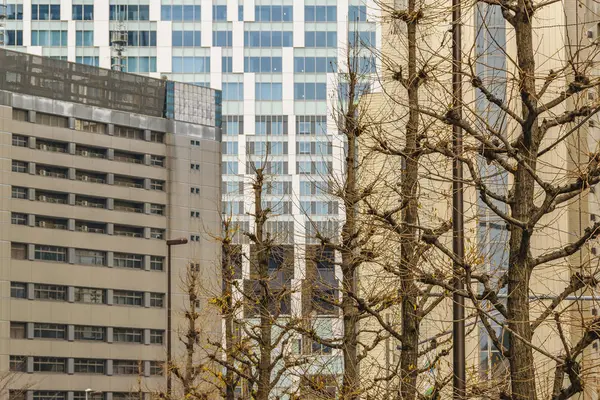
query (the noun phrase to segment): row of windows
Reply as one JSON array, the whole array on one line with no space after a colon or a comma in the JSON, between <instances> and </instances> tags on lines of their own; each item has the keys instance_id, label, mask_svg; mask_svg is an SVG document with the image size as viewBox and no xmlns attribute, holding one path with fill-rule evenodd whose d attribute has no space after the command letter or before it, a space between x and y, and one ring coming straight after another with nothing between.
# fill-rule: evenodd
<instances>
[{"instance_id":1,"label":"row of windows","mask_svg":"<svg viewBox=\"0 0 600 400\"><path fill-rule=\"evenodd\" d=\"M60 4L31 4L31 20L60 20Z\"/></svg>"},{"instance_id":2,"label":"row of windows","mask_svg":"<svg viewBox=\"0 0 600 400\"><path fill-rule=\"evenodd\" d=\"M33 300L68 301L68 287L63 285L41 284L33 284ZM108 304L108 299L107 289L80 287L73 287L74 295L73 302L92 304ZM144 306L144 292L139 291L121 290L112 290L112 305L138 306L140 307ZM28 299L28 284L21 282L11 282L11 298L22 299ZM149 307L156 308L164 308L164 293L149 293Z\"/></svg>"},{"instance_id":3,"label":"row of windows","mask_svg":"<svg viewBox=\"0 0 600 400\"><path fill-rule=\"evenodd\" d=\"M125 56L127 57L122 57L121 62L122 71L132 73L142 73L157 72L157 58L153 56L141 56L137 57L131 56ZM111 62L113 65L117 65L119 61L115 58L111 58Z\"/></svg>"},{"instance_id":4,"label":"row of windows","mask_svg":"<svg viewBox=\"0 0 600 400\"><path fill-rule=\"evenodd\" d=\"M293 47L293 31L244 31L244 47Z\"/></svg>"},{"instance_id":5,"label":"row of windows","mask_svg":"<svg viewBox=\"0 0 600 400\"><path fill-rule=\"evenodd\" d=\"M24 243L17 243L13 242L11 245L11 258L18 260L26 260L30 258L40 261L65 263L68 262L79 265L98 266L107 266L107 252L105 251L86 249L75 249L71 257L67 247L44 245L33 245L33 255L29 254L29 246ZM112 267L135 269L143 270L146 266L144 260L144 255L128 253L114 252ZM150 256L150 261L149 269L155 271L163 271L165 261L163 256Z\"/></svg>"},{"instance_id":6,"label":"row of windows","mask_svg":"<svg viewBox=\"0 0 600 400\"><path fill-rule=\"evenodd\" d=\"M31 215L35 222L35 227L66 230L69 229L68 224L70 219L43 216L37 215ZM74 220L73 230L84 232L105 234L109 234L108 224L103 222L98 222L78 220ZM137 226L121 225L114 224L112 227L112 235L119 236L124 236L142 238L145 234L145 228ZM17 225L27 225L29 214L12 212L11 217L11 223ZM163 240L165 236L165 230L158 228L149 228L149 238Z\"/></svg>"},{"instance_id":7,"label":"row of windows","mask_svg":"<svg viewBox=\"0 0 600 400\"><path fill-rule=\"evenodd\" d=\"M294 57L294 72L299 73L320 73L335 72L337 69L337 57Z\"/></svg>"},{"instance_id":8,"label":"row of windows","mask_svg":"<svg viewBox=\"0 0 600 400\"><path fill-rule=\"evenodd\" d=\"M33 368L31 372L54 373L67 373L67 358L57 357L47 357L33 356ZM75 358L74 361L73 373L94 374L105 374L107 361L103 359L83 359ZM144 363L136 360L112 360L112 374L117 375L144 375L143 367ZM27 356L14 356L10 355L10 371L19 372L27 372ZM163 363L159 361L150 361L150 375L163 375Z\"/></svg>"},{"instance_id":9,"label":"row of windows","mask_svg":"<svg viewBox=\"0 0 600 400\"><path fill-rule=\"evenodd\" d=\"M40 164L35 164L35 174L40 176L64 179L69 179L70 173L69 168L57 166ZM108 184L109 174L105 173L99 173L83 170L75 170L75 174L74 179L87 182L103 184ZM145 186L145 178L117 175L113 175L113 185L126 187L143 189ZM12 160L12 172L23 173L29 172L29 163L24 161ZM151 179L148 190L165 191L165 182L161 180Z\"/></svg>"},{"instance_id":10,"label":"row of windows","mask_svg":"<svg viewBox=\"0 0 600 400\"><path fill-rule=\"evenodd\" d=\"M206 56L202 56L192 57L191 56L181 57L175 56L177 57L172 57L172 73L205 73L210 72L210 57Z\"/></svg>"},{"instance_id":11,"label":"row of windows","mask_svg":"<svg viewBox=\"0 0 600 400\"><path fill-rule=\"evenodd\" d=\"M149 21L149 5L110 5L109 12L109 16L110 20L123 21L127 20L130 21Z\"/></svg>"},{"instance_id":12,"label":"row of windows","mask_svg":"<svg viewBox=\"0 0 600 400\"><path fill-rule=\"evenodd\" d=\"M294 83L294 100L327 100L327 83Z\"/></svg>"},{"instance_id":13,"label":"row of windows","mask_svg":"<svg viewBox=\"0 0 600 400\"><path fill-rule=\"evenodd\" d=\"M37 390L31 392L31 400L104 400L108 398L108 392L104 392L100 393L96 392L74 391L72 397L69 397L68 392L62 391L41 391ZM135 393L127 392L116 392L110 392L112 400L140 400L140 392L136 391ZM27 391L23 390L9 390L9 400L26 400L30 398L27 395Z\"/></svg>"},{"instance_id":14,"label":"row of windows","mask_svg":"<svg viewBox=\"0 0 600 400\"><path fill-rule=\"evenodd\" d=\"M279 6L281 5L263 5L259 6L255 6L255 21L264 22L272 21L275 22L289 22L293 21L293 6L289 5Z\"/></svg>"},{"instance_id":15,"label":"row of windows","mask_svg":"<svg viewBox=\"0 0 600 400\"><path fill-rule=\"evenodd\" d=\"M274 135L288 135L287 124L287 116L255 116L255 131L257 135L263 134ZM327 116L296 116L296 133L302 135L325 135L327 132ZM222 131L225 135L243 135L243 116L223 116Z\"/></svg>"},{"instance_id":16,"label":"row of windows","mask_svg":"<svg viewBox=\"0 0 600 400\"><path fill-rule=\"evenodd\" d=\"M255 7L255 22L293 22L293 5L261 5ZM201 21L201 6L187 5L161 5L161 21ZM109 20L126 21L149 21L149 5L110 5L109 12ZM305 22L335 22L337 18L337 6L319 6L311 5L304 8ZM32 20L60 20L60 4L32 4ZM72 20L94 20L94 10L93 5L72 5ZM365 6L356 6L350 5L348 9L348 21L367 21L367 11ZM23 4L7 4L7 19L12 20L23 20ZM212 5L212 21L227 21L227 5ZM243 9L240 5L238 19L243 21Z\"/></svg>"},{"instance_id":17,"label":"row of windows","mask_svg":"<svg viewBox=\"0 0 600 400\"><path fill-rule=\"evenodd\" d=\"M308 215L337 215L338 211L338 201L301 201L300 204L301 212L302 212Z\"/></svg>"},{"instance_id":18,"label":"row of windows","mask_svg":"<svg viewBox=\"0 0 600 400\"><path fill-rule=\"evenodd\" d=\"M69 153L69 142L56 141L39 138L35 138L35 148L39 150L54 152ZM75 144L75 154L86 157L108 159L109 149L101 147L94 147L83 145ZM145 164L145 155L141 153L137 153L120 150L113 150L112 159L116 161L139 164ZM23 135L12 134L12 145L18 147L28 147L30 137ZM165 157L157 155L150 155L149 162L150 166L165 167ZM126 134L125 129L116 129L118 137Z\"/></svg>"},{"instance_id":19,"label":"row of windows","mask_svg":"<svg viewBox=\"0 0 600 400\"><path fill-rule=\"evenodd\" d=\"M265 162L258 160L246 162L246 169L247 173L251 173L256 170L264 167L264 172L266 173L278 175L286 175L289 173L287 161L269 161ZM298 161L296 164L296 173L299 174L328 175L332 169L332 163L328 161ZM239 173L238 162L236 161L222 161L222 173L226 175L236 175Z\"/></svg>"},{"instance_id":20,"label":"row of windows","mask_svg":"<svg viewBox=\"0 0 600 400\"><path fill-rule=\"evenodd\" d=\"M184 31L178 31L174 30L172 33L172 47L201 47L201 31L188 30Z\"/></svg>"},{"instance_id":21,"label":"row of windows","mask_svg":"<svg viewBox=\"0 0 600 400\"><path fill-rule=\"evenodd\" d=\"M128 30L127 33L127 45L137 47L155 47L157 44L157 31L135 30ZM120 35L115 35L115 31L110 31L109 33L111 41L111 45L113 44L113 40Z\"/></svg>"},{"instance_id":22,"label":"row of windows","mask_svg":"<svg viewBox=\"0 0 600 400\"><path fill-rule=\"evenodd\" d=\"M13 339L26 339L32 337L38 339L52 339L69 340L68 329L68 325L64 324L46 323L33 323L33 332L28 332L28 324L25 322L10 322L10 337ZM73 330L73 335L72 340L79 341L102 341L106 342L108 340L107 331L107 327L101 326L74 325ZM138 328L112 327L112 343L144 343L144 329ZM149 331L149 344L163 344L164 340L164 331L153 329Z\"/></svg>"},{"instance_id":23,"label":"row of windows","mask_svg":"<svg viewBox=\"0 0 600 400\"><path fill-rule=\"evenodd\" d=\"M36 112L35 123L50 126L67 128L69 125L69 118L64 116L59 115ZM80 119L75 119L74 129L86 132L108 134L108 125L105 123ZM113 136L121 137L140 140L146 140L144 130L136 128L118 125L113 125ZM12 113L13 120L31 122L29 118L29 112L26 110L13 108ZM161 132L151 131L149 141L159 143L164 143L164 133Z\"/></svg>"},{"instance_id":24,"label":"row of windows","mask_svg":"<svg viewBox=\"0 0 600 400\"><path fill-rule=\"evenodd\" d=\"M282 72L282 57L270 57L244 57L244 72L263 73L278 73Z\"/></svg>"},{"instance_id":25,"label":"row of windows","mask_svg":"<svg viewBox=\"0 0 600 400\"><path fill-rule=\"evenodd\" d=\"M48 203L61 204L69 204L69 193L63 192L48 191L42 190L35 190L35 200ZM74 205L96 208L107 209L107 199L83 195L75 195ZM113 210L118 211L144 213L145 209L144 203L125 200L114 199L113 202ZM19 199L29 199L28 188L12 186L12 198ZM149 208L149 213L156 215L165 215L165 205L150 203Z\"/></svg>"},{"instance_id":26,"label":"row of windows","mask_svg":"<svg viewBox=\"0 0 600 400\"><path fill-rule=\"evenodd\" d=\"M68 44L68 32L65 30L31 30L31 45L34 46L59 47L66 47Z\"/></svg>"}]
</instances>

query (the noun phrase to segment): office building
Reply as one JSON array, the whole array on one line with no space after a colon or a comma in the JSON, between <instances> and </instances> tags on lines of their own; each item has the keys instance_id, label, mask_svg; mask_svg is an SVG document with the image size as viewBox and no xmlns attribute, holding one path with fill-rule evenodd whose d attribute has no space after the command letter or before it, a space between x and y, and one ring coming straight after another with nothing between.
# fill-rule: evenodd
<instances>
[{"instance_id":1,"label":"office building","mask_svg":"<svg viewBox=\"0 0 600 400\"><path fill-rule=\"evenodd\" d=\"M339 203L327 193L330 173L340 173L343 157L343 144L332 115L340 86L338 79L338 60L345 59L348 42L375 47L380 40L375 0L277 0L273 1L223 0L47 0L7 0L6 47L20 51L108 68L118 65L128 72L200 85L223 90L222 147L222 212L233 215L243 230L251 229L251 218L247 213L253 210L253 197L248 184L253 176L253 165L260 165L268 155L269 188L264 196L265 204L272 208L274 216L267 224L267 229L277 234L287 258L294 260L294 269L285 277L296 287L300 287L314 265L305 261L305 255L314 253L316 231L333 237L339 228ZM326 336L341 335L341 325L334 311L321 312L297 289L285 304L286 312L306 312L320 319L320 331ZM341 373L339 351L308 343L302 347L322 358L329 376ZM113 32L123 32L127 38L121 61L110 44ZM340 272L330 262L317 264L333 287L339 280ZM371 52L365 51L364 72L375 73L377 67ZM250 252L249 240L241 234L236 237L246 255ZM248 279L251 274L248 258L244 256L241 279Z\"/></svg>"},{"instance_id":2,"label":"office building","mask_svg":"<svg viewBox=\"0 0 600 400\"><path fill-rule=\"evenodd\" d=\"M219 246L208 234L220 231L220 92L206 88L140 76L0 49L0 226L0 370L13 399L46 399L69 400L88 398L110 400L127 398L130 392L164 390L167 317L167 239L187 238L188 244L172 247L174 358L181 355L179 335L186 298L181 280L189 268L199 268L206 290L195 306L203 313L203 334L214 340L220 338L220 317L207 304L207 299L220 289Z\"/></svg>"}]
</instances>

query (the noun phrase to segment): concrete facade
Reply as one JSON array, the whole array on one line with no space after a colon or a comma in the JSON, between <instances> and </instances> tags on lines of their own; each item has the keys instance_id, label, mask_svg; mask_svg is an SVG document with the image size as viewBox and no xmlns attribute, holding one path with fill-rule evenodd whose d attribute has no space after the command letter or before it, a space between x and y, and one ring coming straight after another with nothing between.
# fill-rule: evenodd
<instances>
[{"instance_id":1,"label":"concrete facade","mask_svg":"<svg viewBox=\"0 0 600 400\"><path fill-rule=\"evenodd\" d=\"M102 392L104 400L119 399L134 391L164 390L165 376L162 367L166 351L167 239L185 237L189 244L173 247L173 296L174 358L181 356L178 335L186 300L181 282L190 263L199 264L206 291L197 307L203 312L203 335L220 338L220 319L206 301L220 289L219 246L208 235L220 231L220 129L213 125L199 125L179 120L177 113L170 119L34 96L27 93L7 91L0 87L0 298L0 371L15 371L5 389L29 388L24 394L11 393L17 398L83 399L87 388ZM219 92L203 89L207 95L207 111Z\"/></svg>"}]
</instances>

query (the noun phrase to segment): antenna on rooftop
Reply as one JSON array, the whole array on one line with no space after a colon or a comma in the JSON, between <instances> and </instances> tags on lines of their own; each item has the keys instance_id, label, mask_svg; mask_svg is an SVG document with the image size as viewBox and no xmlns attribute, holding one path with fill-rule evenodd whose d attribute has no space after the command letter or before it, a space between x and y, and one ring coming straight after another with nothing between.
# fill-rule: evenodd
<instances>
[{"instance_id":1,"label":"antenna on rooftop","mask_svg":"<svg viewBox=\"0 0 600 400\"><path fill-rule=\"evenodd\" d=\"M7 9L6 0L0 0L0 47L4 47L5 46L7 41L6 34L6 29Z\"/></svg>"},{"instance_id":2,"label":"antenna on rooftop","mask_svg":"<svg viewBox=\"0 0 600 400\"><path fill-rule=\"evenodd\" d=\"M117 5L117 22L116 29L111 32L111 47L113 54L113 62L111 66L112 70L120 71L124 71L123 59L124 61L124 55L128 42L128 33L125 26L124 19L125 10L123 10Z\"/></svg>"}]
</instances>

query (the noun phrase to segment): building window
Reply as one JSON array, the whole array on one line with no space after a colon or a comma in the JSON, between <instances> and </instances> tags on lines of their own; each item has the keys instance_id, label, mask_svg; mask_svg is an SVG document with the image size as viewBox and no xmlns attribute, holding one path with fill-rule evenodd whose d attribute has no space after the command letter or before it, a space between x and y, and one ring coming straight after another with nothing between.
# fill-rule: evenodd
<instances>
[{"instance_id":1,"label":"building window","mask_svg":"<svg viewBox=\"0 0 600 400\"><path fill-rule=\"evenodd\" d=\"M41 300L48 300L65 301L67 298L67 287L60 285L36 284L34 286L34 298Z\"/></svg>"},{"instance_id":2,"label":"building window","mask_svg":"<svg viewBox=\"0 0 600 400\"><path fill-rule=\"evenodd\" d=\"M31 42L33 46L61 47L66 47L68 44L68 36L66 30L31 30ZM37 123L37 117L36 120Z\"/></svg>"},{"instance_id":3,"label":"building window","mask_svg":"<svg viewBox=\"0 0 600 400\"><path fill-rule=\"evenodd\" d=\"M99 133L103 134L106 133L106 124L97 122L77 119L75 121L75 130L94 133Z\"/></svg>"},{"instance_id":4,"label":"building window","mask_svg":"<svg viewBox=\"0 0 600 400\"><path fill-rule=\"evenodd\" d=\"M337 57L294 57L294 72L299 73L319 73L336 72L337 68Z\"/></svg>"},{"instance_id":5,"label":"building window","mask_svg":"<svg viewBox=\"0 0 600 400\"><path fill-rule=\"evenodd\" d=\"M23 18L23 4L7 4L6 7L6 18L9 20L22 20Z\"/></svg>"},{"instance_id":6,"label":"building window","mask_svg":"<svg viewBox=\"0 0 600 400\"><path fill-rule=\"evenodd\" d=\"M212 34L212 45L215 47L231 47L232 45L232 31L226 30L222 30L224 31L213 31Z\"/></svg>"},{"instance_id":7,"label":"building window","mask_svg":"<svg viewBox=\"0 0 600 400\"><path fill-rule=\"evenodd\" d=\"M28 111L26 110L14 108L12 110L12 119L18 121L26 122L29 121L28 115Z\"/></svg>"},{"instance_id":8,"label":"building window","mask_svg":"<svg viewBox=\"0 0 600 400\"><path fill-rule=\"evenodd\" d=\"M12 144L13 146L22 147L27 147L28 145L28 139L26 136L14 134L12 136Z\"/></svg>"},{"instance_id":9,"label":"building window","mask_svg":"<svg viewBox=\"0 0 600 400\"><path fill-rule=\"evenodd\" d=\"M163 271L164 269L164 257L158 256L151 256L150 259L150 269L154 271Z\"/></svg>"},{"instance_id":10,"label":"building window","mask_svg":"<svg viewBox=\"0 0 600 400\"><path fill-rule=\"evenodd\" d=\"M34 391L33 394L33 400L65 400L67 399L66 392L50 391Z\"/></svg>"},{"instance_id":11,"label":"building window","mask_svg":"<svg viewBox=\"0 0 600 400\"><path fill-rule=\"evenodd\" d=\"M159 376L163 375L163 362L161 361L150 361L150 375L153 376Z\"/></svg>"},{"instance_id":12,"label":"building window","mask_svg":"<svg viewBox=\"0 0 600 400\"><path fill-rule=\"evenodd\" d=\"M163 344L164 342L164 331L160 330L151 330L150 333L150 343L153 344Z\"/></svg>"},{"instance_id":13,"label":"building window","mask_svg":"<svg viewBox=\"0 0 600 400\"><path fill-rule=\"evenodd\" d=\"M109 13L109 17L111 21L149 21L149 5L110 5Z\"/></svg>"},{"instance_id":14,"label":"building window","mask_svg":"<svg viewBox=\"0 0 600 400\"><path fill-rule=\"evenodd\" d=\"M34 338L55 339L66 339L66 326L62 324L35 323L34 326Z\"/></svg>"},{"instance_id":15,"label":"building window","mask_svg":"<svg viewBox=\"0 0 600 400\"><path fill-rule=\"evenodd\" d=\"M224 56L223 58L222 56L222 72L225 73L229 73L233 72L233 57Z\"/></svg>"},{"instance_id":16,"label":"building window","mask_svg":"<svg viewBox=\"0 0 600 400\"><path fill-rule=\"evenodd\" d=\"M305 22L333 22L337 21L337 6L317 6L311 5L309 6L305 6Z\"/></svg>"},{"instance_id":17,"label":"building window","mask_svg":"<svg viewBox=\"0 0 600 400\"><path fill-rule=\"evenodd\" d=\"M13 243L15 242L11 243L11 257L12 259L23 260L27 259L27 244L21 243Z\"/></svg>"},{"instance_id":18,"label":"building window","mask_svg":"<svg viewBox=\"0 0 600 400\"><path fill-rule=\"evenodd\" d=\"M74 373L100 374L105 374L105 360L95 359L74 359Z\"/></svg>"},{"instance_id":19,"label":"building window","mask_svg":"<svg viewBox=\"0 0 600 400\"><path fill-rule=\"evenodd\" d=\"M105 327L88 326L74 326L74 339L84 341L105 341Z\"/></svg>"},{"instance_id":20,"label":"building window","mask_svg":"<svg viewBox=\"0 0 600 400\"><path fill-rule=\"evenodd\" d=\"M174 56L172 59L172 73L206 73L210 72L210 57L206 56L206 57L199 56L195 57L191 57L189 56L185 57Z\"/></svg>"},{"instance_id":21,"label":"building window","mask_svg":"<svg viewBox=\"0 0 600 400\"><path fill-rule=\"evenodd\" d=\"M115 125L114 128L114 136L126 138L130 139L143 140L144 138L144 134L143 130L135 128Z\"/></svg>"},{"instance_id":22,"label":"building window","mask_svg":"<svg viewBox=\"0 0 600 400\"><path fill-rule=\"evenodd\" d=\"M31 9L32 9L32 13L31 20L60 20L60 4L32 4Z\"/></svg>"},{"instance_id":23,"label":"building window","mask_svg":"<svg viewBox=\"0 0 600 400\"><path fill-rule=\"evenodd\" d=\"M120 290L115 290L113 293L113 303L116 305L122 305L143 306L143 292L132 291Z\"/></svg>"},{"instance_id":24,"label":"building window","mask_svg":"<svg viewBox=\"0 0 600 400\"><path fill-rule=\"evenodd\" d=\"M172 33L172 47L201 47L201 31L191 31L193 30L185 31L181 31L174 30Z\"/></svg>"},{"instance_id":25,"label":"building window","mask_svg":"<svg viewBox=\"0 0 600 400\"><path fill-rule=\"evenodd\" d=\"M305 31L305 47L310 48L314 47L319 48L326 48L324 47L332 48L336 48L338 43L337 42L337 31Z\"/></svg>"},{"instance_id":26,"label":"building window","mask_svg":"<svg viewBox=\"0 0 600 400\"><path fill-rule=\"evenodd\" d=\"M243 87L243 83L239 82L224 82L222 85L222 99L225 101L240 101L244 99Z\"/></svg>"},{"instance_id":27,"label":"building window","mask_svg":"<svg viewBox=\"0 0 600 400\"><path fill-rule=\"evenodd\" d=\"M165 232L164 229L152 228L150 230L150 237L153 239L160 239L160 240L164 239Z\"/></svg>"},{"instance_id":28,"label":"building window","mask_svg":"<svg viewBox=\"0 0 600 400\"><path fill-rule=\"evenodd\" d=\"M77 31L76 32L76 46L93 46L94 44L94 31L88 31L90 30L85 31L79 30Z\"/></svg>"},{"instance_id":29,"label":"building window","mask_svg":"<svg viewBox=\"0 0 600 400\"><path fill-rule=\"evenodd\" d=\"M114 266L116 267L136 269L143 269L143 257L142 255L126 253L114 253Z\"/></svg>"},{"instance_id":30,"label":"building window","mask_svg":"<svg viewBox=\"0 0 600 400\"><path fill-rule=\"evenodd\" d=\"M25 356L14 356L10 355L10 361L9 370L15 372L26 372L27 362L27 357Z\"/></svg>"},{"instance_id":31,"label":"building window","mask_svg":"<svg viewBox=\"0 0 600 400\"><path fill-rule=\"evenodd\" d=\"M26 225L27 223L27 215L22 213L13 213L15 212L11 213L11 223L17 225Z\"/></svg>"},{"instance_id":32,"label":"building window","mask_svg":"<svg viewBox=\"0 0 600 400\"><path fill-rule=\"evenodd\" d=\"M151 131L150 137L150 141L153 142L160 143L164 143L164 133L161 132Z\"/></svg>"},{"instance_id":33,"label":"building window","mask_svg":"<svg viewBox=\"0 0 600 400\"><path fill-rule=\"evenodd\" d=\"M309 83L302 82L300 83L294 83L294 100L327 100L327 83Z\"/></svg>"},{"instance_id":34,"label":"building window","mask_svg":"<svg viewBox=\"0 0 600 400\"><path fill-rule=\"evenodd\" d=\"M244 57L244 72L265 73L282 73L282 57Z\"/></svg>"},{"instance_id":35,"label":"building window","mask_svg":"<svg viewBox=\"0 0 600 400\"><path fill-rule=\"evenodd\" d=\"M9 46L23 46L23 30L7 30L5 31L6 39L6 45ZM27 119L26 119L22 121L27 121Z\"/></svg>"},{"instance_id":36,"label":"building window","mask_svg":"<svg viewBox=\"0 0 600 400\"><path fill-rule=\"evenodd\" d=\"M244 31L244 43L245 47L268 47L266 48L274 47L293 47L293 31Z\"/></svg>"},{"instance_id":37,"label":"building window","mask_svg":"<svg viewBox=\"0 0 600 400\"><path fill-rule=\"evenodd\" d=\"M152 166L163 167L164 167L165 162L165 158L162 156L151 155L150 159L150 163Z\"/></svg>"},{"instance_id":38,"label":"building window","mask_svg":"<svg viewBox=\"0 0 600 400\"><path fill-rule=\"evenodd\" d=\"M143 329L127 328L113 328L113 338L114 342L135 343L143 343Z\"/></svg>"},{"instance_id":39,"label":"building window","mask_svg":"<svg viewBox=\"0 0 600 400\"><path fill-rule=\"evenodd\" d=\"M268 82L269 83L259 82L255 84L255 99L258 101L278 101L282 100L282 83L274 83Z\"/></svg>"},{"instance_id":40,"label":"building window","mask_svg":"<svg viewBox=\"0 0 600 400\"><path fill-rule=\"evenodd\" d=\"M121 63L124 72L135 72L140 73L157 72L157 57L123 57ZM117 59L114 58L110 61L114 64L118 63Z\"/></svg>"},{"instance_id":41,"label":"building window","mask_svg":"<svg viewBox=\"0 0 600 400\"><path fill-rule=\"evenodd\" d=\"M11 298L15 298L26 299L27 297L27 284L25 283L15 282L11 282Z\"/></svg>"},{"instance_id":42,"label":"building window","mask_svg":"<svg viewBox=\"0 0 600 400\"><path fill-rule=\"evenodd\" d=\"M151 204L150 207L150 212L151 214L160 215L164 215L165 206L160 204Z\"/></svg>"},{"instance_id":43,"label":"building window","mask_svg":"<svg viewBox=\"0 0 600 400\"><path fill-rule=\"evenodd\" d=\"M143 375L143 368L142 363L134 360L113 360L113 374L118 375Z\"/></svg>"},{"instance_id":44,"label":"building window","mask_svg":"<svg viewBox=\"0 0 600 400\"><path fill-rule=\"evenodd\" d=\"M79 287L74 287L74 301L77 302L93 304L105 304L106 300L106 293L104 289L91 288Z\"/></svg>"},{"instance_id":45,"label":"building window","mask_svg":"<svg viewBox=\"0 0 600 400\"><path fill-rule=\"evenodd\" d=\"M106 252L102 251L95 250L75 249L75 259L73 263L83 265L97 265L102 266L106 264Z\"/></svg>"},{"instance_id":46,"label":"building window","mask_svg":"<svg viewBox=\"0 0 600 400\"><path fill-rule=\"evenodd\" d=\"M34 357L33 362L33 368L34 372L43 372L62 373L66 372L66 358L50 357Z\"/></svg>"},{"instance_id":47,"label":"building window","mask_svg":"<svg viewBox=\"0 0 600 400\"><path fill-rule=\"evenodd\" d=\"M66 262L67 258L67 249L63 247L51 246L39 245L35 245L35 251L34 256L36 260L46 261L61 262Z\"/></svg>"},{"instance_id":48,"label":"building window","mask_svg":"<svg viewBox=\"0 0 600 400\"><path fill-rule=\"evenodd\" d=\"M12 172L25 173L27 172L28 167L28 163L26 162L13 160L12 163Z\"/></svg>"},{"instance_id":49,"label":"building window","mask_svg":"<svg viewBox=\"0 0 600 400\"><path fill-rule=\"evenodd\" d=\"M92 4L86 5L78 5L74 4L72 7L72 20L94 20L94 8Z\"/></svg>"},{"instance_id":50,"label":"building window","mask_svg":"<svg viewBox=\"0 0 600 400\"><path fill-rule=\"evenodd\" d=\"M76 63L93 66L98 67L99 67L99 57L97 56L77 56L76 59Z\"/></svg>"},{"instance_id":51,"label":"building window","mask_svg":"<svg viewBox=\"0 0 600 400\"><path fill-rule=\"evenodd\" d=\"M21 187L17 187L13 186L12 189L12 198L21 199L27 199L28 197L28 192L27 188Z\"/></svg>"},{"instance_id":52,"label":"building window","mask_svg":"<svg viewBox=\"0 0 600 400\"><path fill-rule=\"evenodd\" d=\"M255 6L255 21L274 22L291 22L293 19L293 6L289 5L280 6L278 5L265 5L261 6Z\"/></svg>"},{"instance_id":53,"label":"building window","mask_svg":"<svg viewBox=\"0 0 600 400\"><path fill-rule=\"evenodd\" d=\"M164 181L158 180L151 180L151 186L150 184L151 190L165 191L164 190Z\"/></svg>"},{"instance_id":54,"label":"building window","mask_svg":"<svg viewBox=\"0 0 600 400\"><path fill-rule=\"evenodd\" d=\"M25 339L26 337L26 323L20 322L12 322L11 320L10 325L10 338L13 339Z\"/></svg>"},{"instance_id":55,"label":"building window","mask_svg":"<svg viewBox=\"0 0 600 400\"><path fill-rule=\"evenodd\" d=\"M376 45L376 31L349 31L348 36L348 46L352 47L358 46L373 47ZM314 47L319 47L318 45ZM329 45L329 41L327 44Z\"/></svg>"},{"instance_id":56,"label":"building window","mask_svg":"<svg viewBox=\"0 0 600 400\"><path fill-rule=\"evenodd\" d=\"M166 21L201 21L201 9L199 5L196 6L192 5L162 5L161 10L161 20Z\"/></svg>"},{"instance_id":57,"label":"building window","mask_svg":"<svg viewBox=\"0 0 600 400\"><path fill-rule=\"evenodd\" d=\"M164 294L160 293L151 293L150 296L150 305L151 307L160 308L164 307Z\"/></svg>"}]
</instances>

